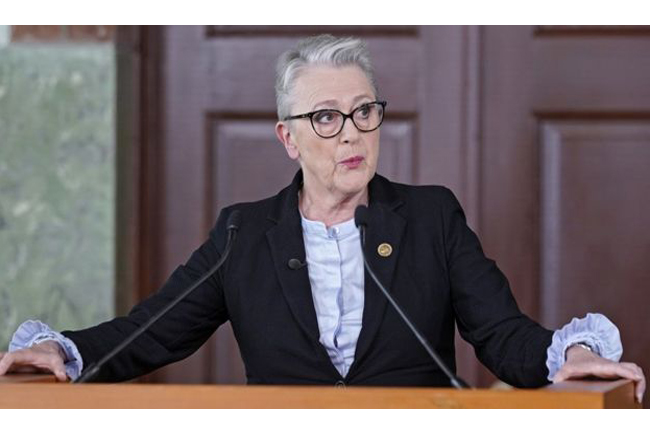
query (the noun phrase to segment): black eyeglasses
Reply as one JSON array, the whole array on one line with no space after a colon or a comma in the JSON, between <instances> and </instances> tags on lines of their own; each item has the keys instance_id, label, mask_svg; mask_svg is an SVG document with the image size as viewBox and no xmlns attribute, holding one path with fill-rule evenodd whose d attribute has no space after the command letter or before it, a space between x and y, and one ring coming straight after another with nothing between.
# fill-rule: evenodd
<instances>
[{"instance_id":1,"label":"black eyeglasses","mask_svg":"<svg viewBox=\"0 0 650 433\"><path fill-rule=\"evenodd\" d=\"M334 109L323 109L303 114L292 116L288 116L283 119L285 121L297 119L309 118L313 129L316 134L323 138L331 138L339 134L342 130L347 119L350 118L354 125L359 131L366 132L370 132L375 130L380 127L383 121L386 101L373 101L375 102L366 103L358 107L348 114L342 112Z\"/></svg>"}]
</instances>

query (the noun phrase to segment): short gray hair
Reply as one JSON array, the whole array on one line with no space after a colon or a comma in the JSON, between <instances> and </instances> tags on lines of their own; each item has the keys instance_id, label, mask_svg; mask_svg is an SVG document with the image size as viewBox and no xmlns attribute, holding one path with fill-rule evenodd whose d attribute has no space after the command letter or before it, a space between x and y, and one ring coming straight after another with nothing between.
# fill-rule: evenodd
<instances>
[{"instance_id":1,"label":"short gray hair","mask_svg":"<svg viewBox=\"0 0 650 433\"><path fill-rule=\"evenodd\" d=\"M379 95L374 75L374 70L366 43L359 39L350 37L337 37L327 34L302 39L296 47L285 52L279 57L276 67L276 82L275 87L277 111L279 121L290 115L291 105L290 97L292 89L300 72L305 66L316 65L323 65L340 67L351 65L356 65L365 73L373 89L375 96Z\"/></svg>"}]
</instances>

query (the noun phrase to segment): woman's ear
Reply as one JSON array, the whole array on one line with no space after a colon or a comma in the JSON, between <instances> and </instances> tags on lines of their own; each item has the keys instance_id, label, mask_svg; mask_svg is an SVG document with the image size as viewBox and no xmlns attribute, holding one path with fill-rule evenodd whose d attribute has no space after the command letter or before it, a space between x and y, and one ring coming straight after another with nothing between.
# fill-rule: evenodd
<instances>
[{"instance_id":1,"label":"woman's ear","mask_svg":"<svg viewBox=\"0 0 650 433\"><path fill-rule=\"evenodd\" d=\"M283 145L289 157L294 160L298 160L300 153L296 145L292 134L288 125L284 122L276 122L275 131L276 135L279 140Z\"/></svg>"}]
</instances>

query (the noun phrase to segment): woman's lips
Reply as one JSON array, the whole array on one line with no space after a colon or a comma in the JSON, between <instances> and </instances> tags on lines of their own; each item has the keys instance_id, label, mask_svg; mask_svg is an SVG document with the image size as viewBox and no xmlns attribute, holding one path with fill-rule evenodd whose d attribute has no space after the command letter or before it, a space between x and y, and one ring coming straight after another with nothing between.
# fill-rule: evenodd
<instances>
[{"instance_id":1,"label":"woman's lips","mask_svg":"<svg viewBox=\"0 0 650 433\"><path fill-rule=\"evenodd\" d=\"M342 161L339 163L344 165L349 169L354 169L358 167L364 160L364 158L360 156L356 156L349 158Z\"/></svg>"}]
</instances>

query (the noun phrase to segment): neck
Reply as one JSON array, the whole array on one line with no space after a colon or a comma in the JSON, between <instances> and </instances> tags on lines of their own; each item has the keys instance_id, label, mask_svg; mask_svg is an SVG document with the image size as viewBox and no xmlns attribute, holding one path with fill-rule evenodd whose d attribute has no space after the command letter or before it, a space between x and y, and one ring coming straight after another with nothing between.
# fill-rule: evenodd
<instances>
[{"instance_id":1,"label":"neck","mask_svg":"<svg viewBox=\"0 0 650 433\"><path fill-rule=\"evenodd\" d=\"M358 192L346 195L326 194L317 194L304 184L299 197L299 205L302 215L306 218L310 220L323 222L328 227L354 218L356 207L362 204L368 205L368 191L367 186Z\"/></svg>"}]
</instances>

